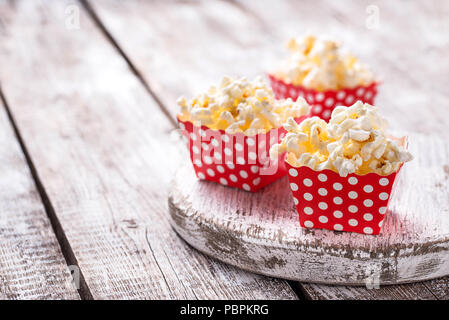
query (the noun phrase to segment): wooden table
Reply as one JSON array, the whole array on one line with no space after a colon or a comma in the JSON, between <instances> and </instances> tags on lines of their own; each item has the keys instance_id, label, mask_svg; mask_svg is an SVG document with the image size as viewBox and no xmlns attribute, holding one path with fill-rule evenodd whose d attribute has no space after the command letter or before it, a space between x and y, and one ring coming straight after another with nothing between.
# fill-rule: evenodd
<instances>
[{"instance_id":1,"label":"wooden table","mask_svg":"<svg viewBox=\"0 0 449 320\"><path fill-rule=\"evenodd\" d=\"M0 0L0 70L1 92L0 129L0 252L0 298L9 299L349 299L449 299L449 279L438 279L422 283L383 287L373 290L362 287L328 286L285 281L252 274L218 262L189 247L170 227L167 204L169 182L178 164L189 160L175 132L176 96L189 95L228 74L254 76L262 73L281 57L287 37L310 31L336 35L363 60L369 62L384 81L376 104L388 112L391 126L405 131L442 136L449 126L447 76L449 72L449 3L441 1L238 1L73 1L14 1ZM79 277L79 291L72 280L70 272Z\"/></svg>"}]
</instances>

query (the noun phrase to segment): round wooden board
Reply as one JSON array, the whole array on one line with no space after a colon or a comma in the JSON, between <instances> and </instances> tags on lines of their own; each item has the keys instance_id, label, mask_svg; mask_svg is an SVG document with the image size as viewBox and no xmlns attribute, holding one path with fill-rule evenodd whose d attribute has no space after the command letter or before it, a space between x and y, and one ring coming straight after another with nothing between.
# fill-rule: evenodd
<instances>
[{"instance_id":1,"label":"round wooden board","mask_svg":"<svg viewBox=\"0 0 449 320\"><path fill-rule=\"evenodd\" d=\"M257 273L304 282L352 285L409 283L449 275L449 146L442 139L421 135L409 136L410 149L415 159L403 167L380 236L375 236L315 229L305 229L300 227L288 185L287 176L256 193L251 193L196 179L191 163L187 163L180 167L173 182L169 199L169 204L173 227L181 237L198 250L227 263Z\"/></svg>"}]
</instances>

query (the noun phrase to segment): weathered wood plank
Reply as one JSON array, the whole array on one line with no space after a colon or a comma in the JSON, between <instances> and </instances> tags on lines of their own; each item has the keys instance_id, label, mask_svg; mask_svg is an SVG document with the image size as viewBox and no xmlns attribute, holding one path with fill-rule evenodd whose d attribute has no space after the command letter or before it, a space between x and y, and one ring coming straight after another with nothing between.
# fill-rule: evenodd
<instances>
[{"instance_id":1,"label":"weathered wood plank","mask_svg":"<svg viewBox=\"0 0 449 320\"><path fill-rule=\"evenodd\" d=\"M104 0L92 2L93 7L108 29L154 91L172 114L177 111L173 101L178 95L193 92L216 80L225 73L251 76L265 71L282 56L282 46L287 38L307 31L332 33L338 36L364 60L370 63L383 78L384 82L378 101L379 105L389 109L392 126L409 131L429 133L442 132L447 126L446 108L448 97L434 88L442 88L444 82L443 73L439 72L440 63L428 65L421 57L430 53L433 59L444 63L446 41L444 37L444 17L447 7L442 8L434 2L423 7L423 14L418 14L419 9L409 9L410 3L389 4L380 2L380 28L372 30L365 28L368 2L363 3L311 1L298 3L294 1L223 2L219 3L201 2L162 3L130 2L112 2ZM390 288L376 298L407 297L402 288ZM362 288L350 288L354 298L372 298L373 294ZM424 292L416 298L429 298L428 292L420 283L413 292ZM434 103L426 107L428 96L432 96ZM406 27L398 27L396 23L407 23ZM410 69L419 78L407 74ZM330 287L334 294L339 288ZM404 37L411 30L412 36ZM153 50L141 50L149 46ZM416 19L405 19L411 15ZM428 15L432 17L430 27ZM172 28L175 20L177 28ZM425 43L425 39L430 39L430 43ZM410 14L403 14L404 9Z\"/></svg>"},{"instance_id":2,"label":"weathered wood plank","mask_svg":"<svg viewBox=\"0 0 449 320\"><path fill-rule=\"evenodd\" d=\"M179 109L175 102L180 95L189 95L208 87L213 83L217 83L224 74L253 77L264 71L263 66L276 56L272 50L259 50L267 47L268 43L264 43L259 34L260 30L248 17L232 4L222 1L117 1L102 0L88 2L117 43L133 62L138 71L174 118Z\"/></svg>"},{"instance_id":3,"label":"weathered wood plank","mask_svg":"<svg viewBox=\"0 0 449 320\"><path fill-rule=\"evenodd\" d=\"M315 284L302 283L301 285L305 295L307 298L320 300L324 299L331 300L350 300L354 299L361 300L424 300L435 300L437 297L423 285L419 284L404 284L392 286L382 286L379 288L368 289L364 287L336 286L331 286Z\"/></svg>"},{"instance_id":4,"label":"weathered wood plank","mask_svg":"<svg viewBox=\"0 0 449 320\"><path fill-rule=\"evenodd\" d=\"M0 38L3 48L0 57L5 64L0 70L0 79L9 79L4 88L18 126L57 216L81 268L93 297L107 299L118 298L221 299L278 298L293 299L297 298L286 282L255 275L217 262L192 249L174 233L168 222L167 197L168 183L179 160L185 155L177 145L177 139L170 138L171 125L120 56L79 5L73 6L71 1L1 2L1 10L8 13ZM73 12L79 13L80 29L67 29L67 20Z\"/></svg>"},{"instance_id":5,"label":"weathered wood plank","mask_svg":"<svg viewBox=\"0 0 449 320\"><path fill-rule=\"evenodd\" d=\"M423 283L426 287L437 299L442 300L449 300L449 277L445 277L445 278L436 279L429 281Z\"/></svg>"},{"instance_id":6,"label":"weathered wood plank","mask_svg":"<svg viewBox=\"0 0 449 320\"><path fill-rule=\"evenodd\" d=\"M449 95L445 87L444 70L449 70L449 65L446 58L448 50L447 32L449 27L444 17L449 13L449 4L438 1L417 2L397 1L393 2L383 1L374 4L379 11L379 25L372 30L366 26L372 0L354 2L345 0L341 1L280 1L275 4L267 0L253 2L239 1L238 7L258 17L252 21L272 31L266 36L278 46L283 46L288 37L310 31L319 34L331 34L344 41L345 45L365 62L369 63L382 80L378 98L376 103L388 117L392 127L406 131L433 134L445 132L449 120L446 115L446 107L449 103ZM438 63L429 63L429 61L438 61ZM432 103L428 101L432 96Z\"/></svg>"},{"instance_id":7,"label":"weathered wood plank","mask_svg":"<svg viewBox=\"0 0 449 320\"><path fill-rule=\"evenodd\" d=\"M267 1L249 2L239 1L239 7L256 15L258 21L279 37L289 37L292 31L299 33L307 29L317 32L331 33L341 38L364 60L370 63L384 81L377 101L379 106L388 108L388 116L392 126L411 132L422 132L430 134L443 134L449 124L446 111L449 104L449 95L445 87L445 75L449 70L449 65L446 58L449 51L447 34L449 27L445 18L449 12L449 4L436 1L413 3L403 1L393 2L380 1L374 4L379 10L379 24L377 28L368 29L366 23L369 12L368 6L373 5L370 1L356 2L344 1L334 2L318 1L298 3L294 1L278 2L275 7ZM375 291L362 288L353 288L318 286L314 290L314 285L304 284L304 291L314 298L333 298L340 297L365 299L402 298L427 298L430 291L434 297L442 299L449 297L449 277L412 285L383 288ZM283 24L275 24L281 18Z\"/></svg>"},{"instance_id":8,"label":"weathered wood plank","mask_svg":"<svg viewBox=\"0 0 449 320\"><path fill-rule=\"evenodd\" d=\"M0 299L80 299L48 218L23 154L7 116L2 100L0 100L0 159L0 171L3 175L0 179Z\"/></svg>"}]
</instances>

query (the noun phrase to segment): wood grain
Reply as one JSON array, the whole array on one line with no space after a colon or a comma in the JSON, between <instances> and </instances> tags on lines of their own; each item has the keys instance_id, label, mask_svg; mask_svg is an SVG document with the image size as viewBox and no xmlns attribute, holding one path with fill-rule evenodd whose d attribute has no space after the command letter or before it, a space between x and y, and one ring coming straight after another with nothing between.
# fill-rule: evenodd
<instances>
[{"instance_id":1,"label":"wood grain","mask_svg":"<svg viewBox=\"0 0 449 320\"><path fill-rule=\"evenodd\" d=\"M0 78L5 79L4 90L19 129L65 234L76 257L93 297L99 299L197 299L297 299L286 282L256 275L216 262L192 249L175 234L168 222L167 196L169 180L180 159L185 156L176 145L178 138L171 138L171 125L113 47L90 19L81 6L70 1L49 2L45 1L1 1L0 10L7 17L2 23L0 58L4 63L0 69ZM68 5L73 10L79 9L80 29L69 29L66 23Z\"/></svg>"},{"instance_id":2,"label":"wood grain","mask_svg":"<svg viewBox=\"0 0 449 320\"><path fill-rule=\"evenodd\" d=\"M360 1L356 3L348 1L308 1L299 3L292 1L280 1L274 6L269 1L247 2L238 1L238 7L256 17L254 22L270 30L279 39L285 39L293 34L299 34L306 31L330 33L344 40L347 45L365 61L369 63L381 78L383 82L376 104L385 111L392 127L399 128L405 132L420 132L430 134L444 135L449 124L447 109L449 102L449 93L445 87L445 76L449 71L447 56L449 50L447 34L449 27L446 17L449 12L449 4L438 1L417 2L398 1L394 2L382 1ZM377 298L389 297L398 298L423 297L415 292L430 292L439 299L449 299L449 277L423 283L425 290L412 290L413 285L407 286L407 290L414 293L410 295L401 290L394 294L377 290ZM326 299L339 296L344 297L351 292L353 298L373 299L372 291L351 288L350 292L343 287L333 287L319 286L320 290L312 290L313 285L306 285L304 289L306 296L308 291L312 297ZM375 5L379 10L379 28L371 29L366 28L367 10L368 5ZM275 23L281 19L284 23ZM322 295L313 295L319 291Z\"/></svg>"},{"instance_id":3,"label":"wood grain","mask_svg":"<svg viewBox=\"0 0 449 320\"><path fill-rule=\"evenodd\" d=\"M0 299L80 299L75 286L47 216L24 157L7 116L2 100L0 100L0 159L0 171L2 175L0 181Z\"/></svg>"},{"instance_id":4,"label":"wood grain","mask_svg":"<svg viewBox=\"0 0 449 320\"><path fill-rule=\"evenodd\" d=\"M271 46L270 50L266 50L269 43L262 43L265 37L245 12L225 1L117 1L102 0L88 2L117 43L131 61L145 81L174 119L179 109L175 102L180 95L190 95L209 87L213 83L218 83L225 74L237 76L253 77L264 72L264 67L276 57L276 46Z\"/></svg>"},{"instance_id":5,"label":"wood grain","mask_svg":"<svg viewBox=\"0 0 449 320\"><path fill-rule=\"evenodd\" d=\"M449 171L440 163L449 157L449 143L434 136L410 135L410 151L417 156L414 161L404 166L390 203L390 211L385 220L381 236L370 236L352 233L313 229L304 229L299 226L298 219L286 178L263 189L255 194L207 182L197 181L190 164L183 166L176 174L170 194L170 210L178 233L188 242L201 251L226 262L254 272L304 282L335 284L365 285L370 278L373 282L377 274L379 285L415 282L449 275L449 185Z\"/></svg>"},{"instance_id":6,"label":"wood grain","mask_svg":"<svg viewBox=\"0 0 449 320\"><path fill-rule=\"evenodd\" d=\"M177 111L173 101L179 94L188 94L218 80L223 74L254 75L265 71L279 60L283 53L283 45L288 37L308 31L331 33L341 38L363 60L369 63L384 81L377 104L387 112L392 126L408 132L439 133L447 128L447 93L444 89L444 70L448 70L447 62L447 24L444 19L448 11L447 5L437 1L416 4L402 1L394 4L384 1L375 2L380 8L380 28L372 30L366 28L366 8L371 2L354 3L347 1L332 2L320 1L277 1L273 3L269 1L233 1L210 4L210 2L152 3L132 1L116 2L103 0L92 2L92 6L117 42L158 97L173 114ZM424 285L406 286L417 290L390 287L377 295L363 288L350 288L328 287L328 295L310 295L316 298L345 296L348 291L353 294L352 298L411 298L427 298L429 290L442 297L449 280L426 281ZM312 287L304 286L305 293ZM429 95L433 100L429 105ZM427 61L439 61L434 64ZM434 281L439 283L432 287ZM153 50L145 50L149 46ZM174 20L177 27L173 27Z\"/></svg>"},{"instance_id":7,"label":"wood grain","mask_svg":"<svg viewBox=\"0 0 449 320\"><path fill-rule=\"evenodd\" d=\"M449 26L445 17L449 12L449 4L438 1L428 1L424 3L404 1L378 1L374 3L368 0L354 2L346 0L340 1L280 1L275 4L268 0L256 1L237 1L238 7L244 12L249 12L258 18L251 20L259 26L271 30L267 35L268 39L282 47L290 36L300 35L306 32L330 34L338 38L363 61L369 64L382 81L376 104L389 119L391 127L405 131L432 134L441 134L445 132L449 121L446 110L449 100L449 94L446 89L444 75L449 69L446 57L449 50L447 35ZM366 25L368 16L367 7L374 5L379 9L379 26L370 30ZM277 59L285 55L285 51ZM414 17L408 20L404 17ZM428 103L431 96L432 102Z\"/></svg>"}]
</instances>

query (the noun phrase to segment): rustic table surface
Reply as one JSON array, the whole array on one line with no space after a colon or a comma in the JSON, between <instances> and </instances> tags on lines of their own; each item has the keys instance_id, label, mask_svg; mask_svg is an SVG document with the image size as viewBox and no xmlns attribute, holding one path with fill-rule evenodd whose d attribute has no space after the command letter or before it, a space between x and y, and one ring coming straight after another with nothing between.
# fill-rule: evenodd
<instances>
[{"instance_id":1,"label":"rustic table surface","mask_svg":"<svg viewBox=\"0 0 449 320\"><path fill-rule=\"evenodd\" d=\"M191 94L220 79L223 74L254 76L262 73L282 56L286 38L309 31L336 35L363 60L368 62L384 80L376 103L387 110L391 126L409 132L443 136L449 126L449 92L447 85L449 70L449 3L445 1L241 1L74 1L0 0L0 145L0 298L7 299L365 299L449 299L449 278L369 290L363 287L327 286L286 281L253 274L221 263L198 252L185 243L170 227L167 200L170 181L179 162L187 161L187 154L175 131L176 96Z\"/></svg>"}]
</instances>

